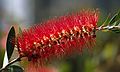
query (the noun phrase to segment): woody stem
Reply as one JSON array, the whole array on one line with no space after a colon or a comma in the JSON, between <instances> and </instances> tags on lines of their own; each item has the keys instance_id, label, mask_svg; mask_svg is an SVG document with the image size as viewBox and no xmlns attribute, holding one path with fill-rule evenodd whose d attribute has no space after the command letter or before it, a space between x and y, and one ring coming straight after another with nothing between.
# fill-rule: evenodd
<instances>
[{"instance_id":1,"label":"woody stem","mask_svg":"<svg viewBox=\"0 0 120 72\"><path fill-rule=\"evenodd\" d=\"M120 26L111 26L107 25L109 26L101 26L95 29L98 30L107 30L116 29L120 29Z\"/></svg>"}]
</instances>

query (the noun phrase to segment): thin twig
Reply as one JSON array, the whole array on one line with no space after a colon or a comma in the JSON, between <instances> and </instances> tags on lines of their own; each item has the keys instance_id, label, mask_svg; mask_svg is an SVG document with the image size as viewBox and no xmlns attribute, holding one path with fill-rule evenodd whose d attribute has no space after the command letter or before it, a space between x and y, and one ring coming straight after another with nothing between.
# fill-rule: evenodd
<instances>
[{"instance_id":1,"label":"thin twig","mask_svg":"<svg viewBox=\"0 0 120 72\"><path fill-rule=\"evenodd\" d=\"M99 27L95 29L98 30L107 30L116 29L114 28L120 29L120 26L102 26L104 27Z\"/></svg>"}]
</instances>

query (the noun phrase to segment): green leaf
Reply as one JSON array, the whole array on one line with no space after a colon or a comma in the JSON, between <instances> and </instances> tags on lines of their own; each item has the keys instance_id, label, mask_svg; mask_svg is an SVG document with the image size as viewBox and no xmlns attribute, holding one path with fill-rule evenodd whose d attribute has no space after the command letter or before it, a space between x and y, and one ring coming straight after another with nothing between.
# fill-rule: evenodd
<instances>
[{"instance_id":1,"label":"green leaf","mask_svg":"<svg viewBox=\"0 0 120 72\"><path fill-rule=\"evenodd\" d=\"M7 39L6 48L7 52L8 60L10 59L14 49L15 43L15 31L14 27L11 27L10 31L9 31Z\"/></svg>"},{"instance_id":2,"label":"green leaf","mask_svg":"<svg viewBox=\"0 0 120 72\"><path fill-rule=\"evenodd\" d=\"M116 22L115 26L118 26L120 23L120 19L117 21Z\"/></svg>"},{"instance_id":3,"label":"green leaf","mask_svg":"<svg viewBox=\"0 0 120 72\"><path fill-rule=\"evenodd\" d=\"M111 25L113 24L120 19L120 11L117 11L119 12L115 14L111 19L108 24Z\"/></svg>"},{"instance_id":4,"label":"green leaf","mask_svg":"<svg viewBox=\"0 0 120 72\"><path fill-rule=\"evenodd\" d=\"M108 25L109 21L110 21L110 17L109 19L110 14L109 14L103 24L103 26Z\"/></svg>"},{"instance_id":5,"label":"green leaf","mask_svg":"<svg viewBox=\"0 0 120 72\"><path fill-rule=\"evenodd\" d=\"M118 29L112 29L110 30L116 33L120 33L120 30Z\"/></svg>"},{"instance_id":6,"label":"green leaf","mask_svg":"<svg viewBox=\"0 0 120 72\"><path fill-rule=\"evenodd\" d=\"M19 67L21 66L14 65L12 65L7 68L7 72L24 72L23 68Z\"/></svg>"}]
</instances>

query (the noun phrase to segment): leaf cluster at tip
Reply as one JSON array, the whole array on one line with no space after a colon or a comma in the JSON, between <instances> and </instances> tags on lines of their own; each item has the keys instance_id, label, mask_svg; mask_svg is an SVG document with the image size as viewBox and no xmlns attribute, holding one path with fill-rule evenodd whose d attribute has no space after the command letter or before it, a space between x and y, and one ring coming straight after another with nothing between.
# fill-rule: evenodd
<instances>
[{"instance_id":1,"label":"leaf cluster at tip","mask_svg":"<svg viewBox=\"0 0 120 72\"><path fill-rule=\"evenodd\" d=\"M106 26L107 28L106 29L113 32L118 33L120 33L120 10L110 18L108 17L110 16L108 16L102 26Z\"/></svg>"},{"instance_id":2,"label":"leaf cluster at tip","mask_svg":"<svg viewBox=\"0 0 120 72\"><path fill-rule=\"evenodd\" d=\"M120 20L120 9L110 20L108 24L111 25L118 25Z\"/></svg>"}]
</instances>

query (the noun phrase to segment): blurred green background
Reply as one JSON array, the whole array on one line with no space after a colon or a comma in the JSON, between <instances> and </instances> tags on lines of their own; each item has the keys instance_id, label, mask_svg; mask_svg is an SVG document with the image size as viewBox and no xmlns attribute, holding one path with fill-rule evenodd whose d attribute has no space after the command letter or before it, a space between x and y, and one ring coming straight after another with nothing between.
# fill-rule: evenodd
<instances>
[{"instance_id":1,"label":"blurred green background","mask_svg":"<svg viewBox=\"0 0 120 72\"><path fill-rule=\"evenodd\" d=\"M22 29L27 28L33 24L37 24L41 22L42 21L52 18L55 16L59 16L69 13L67 12L78 11L85 8L86 9L94 9L99 8L100 12L100 15L98 25L99 26L102 24L110 12L112 15L119 10L120 10L120 0L0 0L0 69L2 66L3 59L5 48L7 34L11 26L14 25L16 29L20 26ZM57 63L52 66L56 68L58 72L120 72L120 34L118 34L111 32L99 32L101 31L97 32L97 40L96 45L93 49L92 54L88 53L85 49L82 55L77 55L73 56L70 58L65 59L60 62L55 62Z\"/></svg>"}]
</instances>

